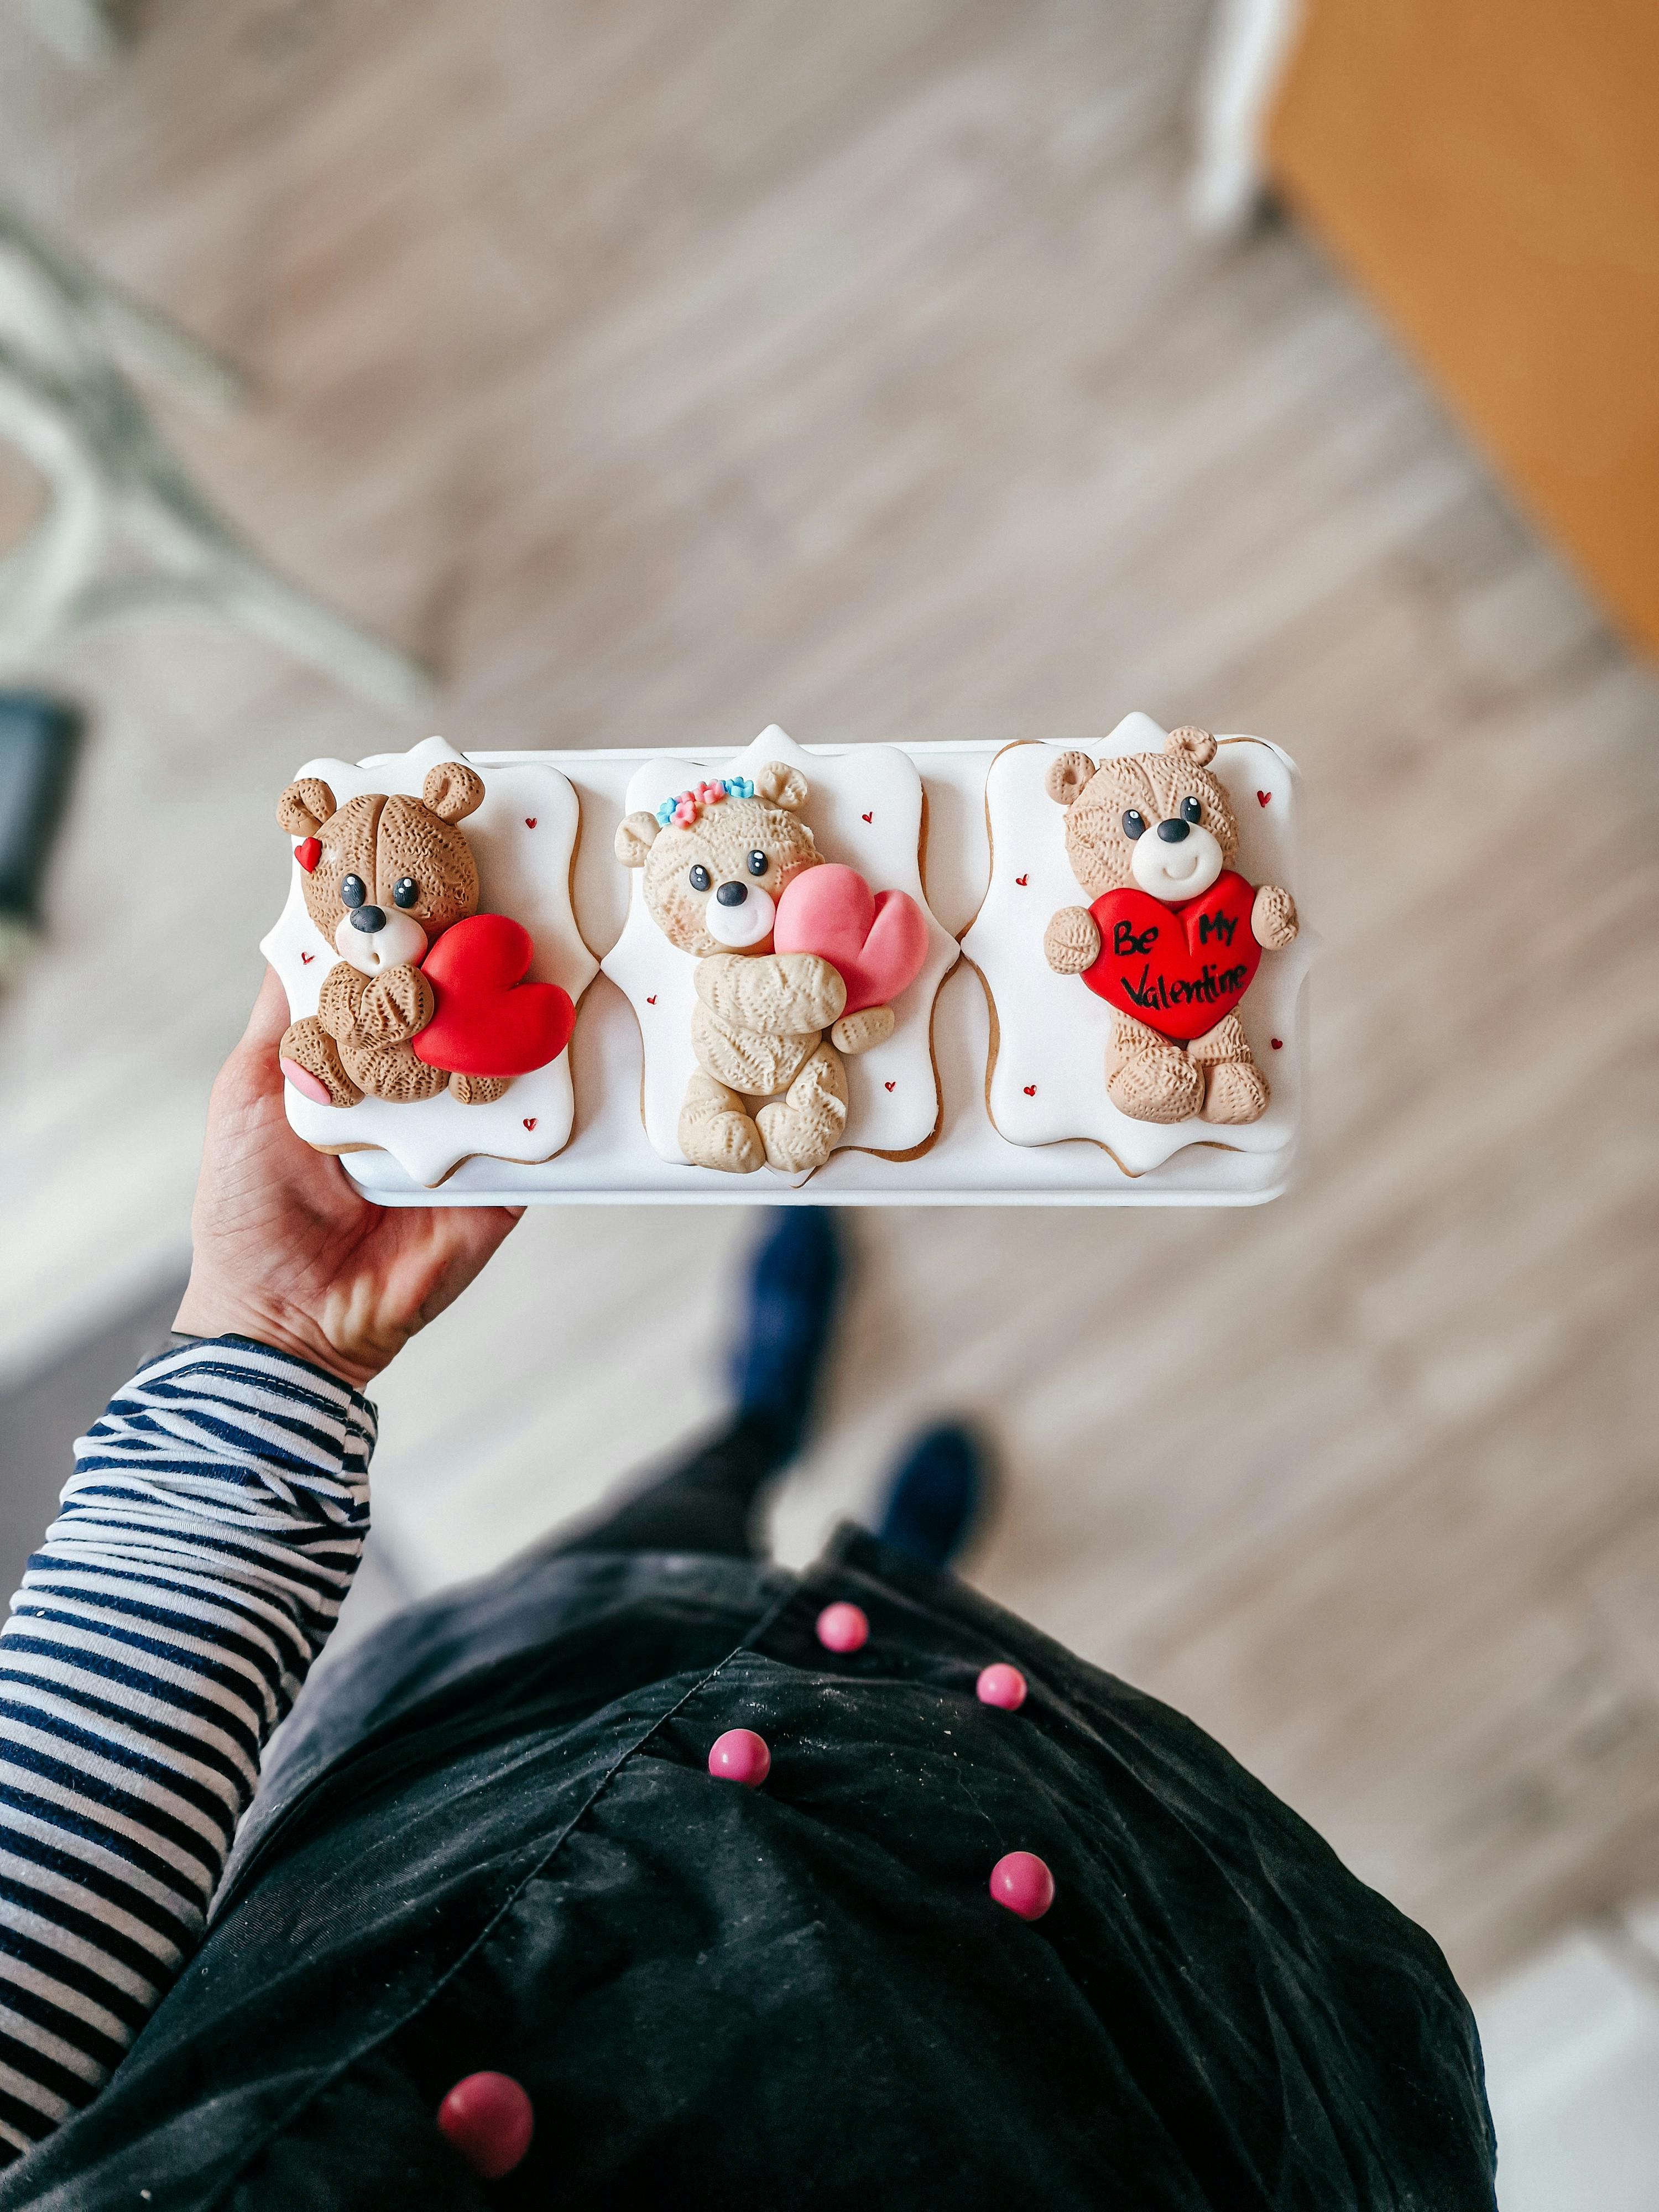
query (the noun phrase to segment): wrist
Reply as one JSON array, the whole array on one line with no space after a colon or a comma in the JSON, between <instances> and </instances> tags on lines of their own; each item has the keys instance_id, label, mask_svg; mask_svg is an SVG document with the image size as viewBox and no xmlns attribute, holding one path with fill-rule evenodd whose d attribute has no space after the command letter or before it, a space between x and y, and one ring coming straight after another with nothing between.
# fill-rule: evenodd
<instances>
[{"instance_id":1,"label":"wrist","mask_svg":"<svg viewBox=\"0 0 1659 2212\"><path fill-rule=\"evenodd\" d=\"M314 1318L297 1310L282 1308L219 1291L192 1274L172 1326L176 1333L199 1338L239 1337L307 1362L356 1392L363 1392L392 1358L395 1346L377 1359L364 1356L364 1347L337 1345Z\"/></svg>"}]
</instances>

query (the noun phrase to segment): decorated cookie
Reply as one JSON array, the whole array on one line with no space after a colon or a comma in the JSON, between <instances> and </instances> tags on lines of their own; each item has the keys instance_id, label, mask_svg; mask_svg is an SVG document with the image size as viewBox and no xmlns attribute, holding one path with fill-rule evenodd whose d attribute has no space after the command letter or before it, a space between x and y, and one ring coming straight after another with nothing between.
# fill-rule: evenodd
<instances>
[{"instance_id":1,"label":"decorated cookie","mask_svg":"<svg viewBox=\"0 0 1659 2212\"><path fill-rule=\"evenodd\" d=\"M668 758L636 772L616 843L618 860L637 873L627 926L604 967L633 1001L645 1043L644 1117L648 1138L662 1157L719 1173L749 1175L764 1167L797 1181L816 1172L842 1145L907 1157L926 1148L937 1131L939 1100L929 1042L933 1000L957 951L927 906L918 869L923 798L915 764L895 747L810 756L775 728L714 773Z\"/></svg>"},{"instance_id":2,"label":"decorated cookie","mask_svg":"<svg viewBox=\"0 0 1659 2212\"><path fill-rule=\"evenodd\" d=\"M574 789L551 764L517 763L483 775L440 738L403 756L362 763L314 763L281 794L277 820L295 841L289 905L264 948L287 986L293 1018L279 1048L291 1121L307 1140L331 1152L384 1147L428 1185L472 1152L522 1160L546 1159L568 1139L574 1107L566 1054L576 999L596 971L569 908L569 876L580 820Z\"/></svg>"},{"instance_id":3,"label":"decorated cookie","mask_svg":"<svg viewBox=\"0 0 1659 2212\"><path fill-rule=\"evenodd\" d=\"M1081 1135L1105 1144L1130 1173L1144 1173L1187 1142L1224 1142L1255 1151L1286 1144L1291 1117L1272 1115L1273 1088L1263 1063L1283 1051L1301 975L1294 898L1287 889L1291 781L1284 757L1255 739L1222 740L1192 727L1167 733L1140 714L1127 717L1097 758L1049 744L1012 746L993 762L986 788L994 872L986 902L963 943L986 981L994 1016L994 1060L987 1097L999 1132L1018 1143L1044 1143ZM1265 959L1276 975L1266 1045L1253 1040Z\"/></svg>"}]
</instances>

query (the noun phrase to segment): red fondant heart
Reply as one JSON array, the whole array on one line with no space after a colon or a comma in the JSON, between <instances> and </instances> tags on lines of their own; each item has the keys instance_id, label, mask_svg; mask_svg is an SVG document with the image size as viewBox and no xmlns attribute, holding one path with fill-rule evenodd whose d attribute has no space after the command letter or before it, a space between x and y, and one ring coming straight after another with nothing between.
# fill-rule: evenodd
<instances>
[{"instance_id":1,"label":"red fondant heart","mask_svg":"<svg viewBox=\"0 0 1659 2212\"><path fill-rule=\"evenodd\" d=\"M437 999L434 1018L412 1041L414 1054L428 1065L467 1075L501 1078L527 1073L549 1063L565 1048L574 1025L574 1005L568 994L555 985L523 981L534 952L532 939L520 925L504 915L480 915L454 924L434 941L421 964Z\"/></svg>"},{"instance_id":2,"label":"red fondant heart","mask_svg":"<svg viewBox=\"0 0 1659 2212\"><path fill-rule=\"evenodd\" d=\"M867 824L872 823L872 812L865 812L862 816L862 820Z\"/></svg>"},{"instance_id":3,"label":"red fondant heart","mask_svg":"<svg viewBox=\"0 0 1659 2212\"><path fill-rule=\"evenodd\" d=\"M1024 1094L1029 1097L1036 1096L1037 1087L1034 1083L1024 1086Z\"/></svg>"},{"instance_id":4,"label":"red fondant heart","mask_svg":"<svg viewBox=\"0 0 1659 2212\"><path fill-rule=\"evenodd\" d=\"M1017 886L1026 887L1029 880L1028 874L1022 874L1016 878Z\"/></svg>"},{"instance_id":5,"label":"red fondant heart","mask_svg":"<svg viewBox=\"0 0 1659 2212\"><path fill-rule=\"evenodd\" d=\"M307 873L313 872L321 855L322 848L319 840L312 836L303 840L295 847L294 857L300 867Z\"/></svg>"},{"instance_id":6,"label":"red fondant heart","mask_svg":"<svg viewBox=\"0 0 1659 2212\"><path fill-rule=\"evenodd\" d=\"M537 1125L538 1117L523 1117L522 1125L527 1132L532 1132Z\"/></svg>"},{"instance_id":7,"label":"red fondant heart","mask_svg":"<svg viewBox=\"0 0 1659 2212\"><path fill-rule=\"evenodd\" d=\"M647 998L647 1005L654 1006L657 1002L657 994L650 994Z\"/></svg>"},{"instance_id":8,"label":"red fondant heart","mask_svg":"<svg viewBox=\"0 0 1659 2212\"><path fill-rule=\"evenodd\" d=\"M1108 1003L1165 1037L1186 1042L1209 1031L1236 1007L1255 973L1262 951L1249 927L1255 892L1245 878L1225 870L1209 890L1196 898L1171 906L1137 888L1108 891L1089 908L1102 934L1102 952L1082 980Z\"/></svg>"},{"instance_id":9,"label":"red fondant heart","mask_svg":"<svg viewBox=\"0 0 1659 2212\"><path fill-rule=\"evenodd\" d=\"M538 817L532 817L525 818L525 827L532 829L537 826Z\"/></svg>"},{"instance_id":10,"label":"red fondant heart","mask_svg":"<svg viewBox=\"0 0 1659 2212\"><path fill-rule=\"evenodd\" d=\"M1283 1040L1274 1037L1270 1039L1271 1048L1276 1051L1283 1048Z\"/></svg>"},{"instance_id":11,"label":"red fondant heart","mask_svg":"<svg viewBox=\"0 0 1659 2212\"><path fill-rule=\"evenodd\" d=\"M800 871L785 887L778 904L773 941L779 952L811 952L826 958L840 975L847 988L845 1014L890 1002L918 974L927 957L927 926L919 905L905 893L890 890L873 896L864 878L850 866L826 864Z\"/></svg>"},{"instance_id":12,"label":"red fondant heart","mask_svg":"<svg viewBox=\"0 0 1659 2212\"><path fill-rule=\"evenodd\" d=\"M885 1082L884 1086L885 1090L890 1093L896 1090L896 1080L890 1079Z\"/></svg>"},{"instance_id":13,"label":"red fondant heart","mask_svg":"<svg viewBox=\"0 0 1659 2212\"><path fill-rule=\"evenodd\" d=\"M1264 808L1269 804L1273 793L1269 791L1258 788L1256 794L1259 805Z\"/></svg>"}]
</instances>

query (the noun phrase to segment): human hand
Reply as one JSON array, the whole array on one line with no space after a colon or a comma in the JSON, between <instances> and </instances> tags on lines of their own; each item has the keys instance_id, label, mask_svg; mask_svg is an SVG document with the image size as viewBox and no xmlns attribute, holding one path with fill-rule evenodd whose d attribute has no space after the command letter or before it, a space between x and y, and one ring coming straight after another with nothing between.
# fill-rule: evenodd
<instances>
[{"instance_id":1,"label":"human hand","mask_svg":"<svg viewBox=\"0 0 1659 2212\"><path fill-rule=\"evenodd\" d=\"M476 1276L520 1217L522 1207L382 1208L358 1194L335 1158L316 1152L293 1132L287 1120L276 1048L289 1019L286 995L276 974L268 969L246 1033L221 1070L211 1094L202 1166L192 1214L193 1266L174 1328L202 1337L235 1334L307 1359L360 1389L381 1370L414 1334L452 1303Z\"/></svg>"}]
</instances>

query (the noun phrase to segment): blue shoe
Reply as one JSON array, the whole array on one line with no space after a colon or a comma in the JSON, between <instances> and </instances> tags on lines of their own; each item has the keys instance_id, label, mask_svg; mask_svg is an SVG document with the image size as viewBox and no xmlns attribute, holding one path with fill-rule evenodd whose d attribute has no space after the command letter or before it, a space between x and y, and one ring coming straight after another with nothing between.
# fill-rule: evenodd
<instances>
[{"instance_id":1,"label":"blue shoe","mask_svg":"<svg viewBox=\"0 0 1659 2212\"><path fill-rule=\"evenodd\" d=\"M775 1429L778 1462L797 1450L807 1424L829 1346L843 1269L841 1240L833 1208L804 1206L776 1209L751 1259L745 1309L732 1355L731 1373L740 1415L762 1417Z\"/></svg>"},{"instance_id":2,"label":"blue shoe","mask_svg":"<svg viewBox=\"0 0 1659 2212\"><path fill-rule=\"evenodd\" d=\"M926 1430L916 1438L890 1478L884 1512L875 1534L885 1545L938 1571L945 1569L963 1552L988 1501L993 1472L981 1441L962 1423L946 1422Z\"/></svg>"}]
</instances>

